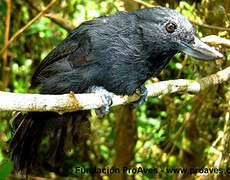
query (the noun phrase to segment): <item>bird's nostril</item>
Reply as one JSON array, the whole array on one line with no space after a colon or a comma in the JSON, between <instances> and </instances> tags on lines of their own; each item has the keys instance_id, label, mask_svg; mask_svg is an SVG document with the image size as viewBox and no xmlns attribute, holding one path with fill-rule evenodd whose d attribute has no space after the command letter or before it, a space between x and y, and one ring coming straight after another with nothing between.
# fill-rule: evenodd
<instances>
[{"instance_id":1,"label":"bird's nostril","mask_svg":"<svg viewBox=\"0 0 230 180\"><path fill-rule=\"evenodd\" d=\"M195 44L195 39L193 35L191 38L192 43Z\"/></svg>"},{"instance_id":2,"label":"bird's nostril","mask_svg":"<svg viewBox=\"0 0 230 180\"><path fill-rule=\"evenodd\" d=\"M186 35L185 40L187 42L191 44L195 44L195 39L193 35Z\"/></svg>"}]
</instances>

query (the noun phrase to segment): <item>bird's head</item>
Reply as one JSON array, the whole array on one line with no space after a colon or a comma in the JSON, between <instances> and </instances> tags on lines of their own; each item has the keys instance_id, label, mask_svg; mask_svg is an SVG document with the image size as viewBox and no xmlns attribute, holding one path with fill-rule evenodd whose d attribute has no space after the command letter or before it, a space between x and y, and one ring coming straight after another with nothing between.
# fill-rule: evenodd
<instances>
[{"instance_id":1,"label":"bird's head","mask_svg":"<svg viewBox=\"0 0 230 180\"><path fill-rule=\"evenodd\" d=\"M142 29L142 32L145 42L154 48L156 48L152 50L160 52L162 51L166 52L168 51L183 52L195 58L203 60L213 60L218 59L224 56L219 52L213 48L209 46L200 40L197 35L195 29L191 23L186 17L179 13L171 9L167 8L159 7L149 8L144 9L134 12L140 21L139 27Z\"/></svg>"}]
</instances>

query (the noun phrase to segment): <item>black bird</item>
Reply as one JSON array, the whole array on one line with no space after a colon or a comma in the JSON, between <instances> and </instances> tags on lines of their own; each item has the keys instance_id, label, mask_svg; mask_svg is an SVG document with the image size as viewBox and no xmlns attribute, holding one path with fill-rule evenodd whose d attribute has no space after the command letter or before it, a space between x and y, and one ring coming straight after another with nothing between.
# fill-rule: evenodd
<instances>
[{"instance_id":1,"label":"black bird","mask_svg":"<svg viewBox=\"0 0 230 180\"><path fill-rule=\"evenodd\" d=\"M105 17L100 17L83 23L69 34L67 38L60 43L57 47L48 54L37 69L32 78L31 87L39 87L42 94L63 94L72 91L75 93L98 92L105 98L105 104L101 111L106 114L109 110L110 98L107 94L108 91L120 95L133 95L138 88L142 94L138 105L141 105L146 99L146 89L144 85L145 81L151 77L157 76L175 54L179 52L183 52L196 58L207 60L215 60L224 56L198 39L193 26L186 17L175 11L167 8L160 7L143 9L130 12L119 12L111 16ZM52 133L50 145L50 163L56 167L67 144L68 146L75 145L81 133L80 127L87 117L89 111L79 111L62 115L52 112L31 112L23 115L21 114L16 118L13 124L16 131L10 143L11 158L14 163L14 170L28 173L36 159L39 146L43 138Z\"/></svg>"}]
</instances>

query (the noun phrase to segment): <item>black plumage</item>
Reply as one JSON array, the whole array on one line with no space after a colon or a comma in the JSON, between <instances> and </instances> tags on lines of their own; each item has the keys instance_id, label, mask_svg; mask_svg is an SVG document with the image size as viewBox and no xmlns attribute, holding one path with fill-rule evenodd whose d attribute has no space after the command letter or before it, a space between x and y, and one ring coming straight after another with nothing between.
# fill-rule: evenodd
<instances>
[{"instance_id":1,"label":"black plumage","mask_svg":"<svg viewBox=\"0 0 230 180\"><path fill-rule=\"evenodd\" d=\"M168 63L172 56L181 51L198 58L210 60L222 57L220 53L201 42L197 37L193 26L184 16L168 8L156 7L158 8L148 8L131 12L119 12L111 16L105 17L100 17L90 21L85 22L71 32L66 39L61 42L57 47L48 54L37 69L32 78L31 83L31 88L39 87L42 94L61 94L71 92L80 93L89 92L91 88L95 86L102 87L109 91L119 95L130 95L135 93L137 89L143 87L146 80L153 76L157 76ZM17 171L28 171L33 163L36 159L39 146L43 138L50 133L53 133L52 141L57 143L50 143L50 150L52 154L52 163L55 167L55 161L60 158L66 143L70 146L76 144L76 140L80 135L80 127L87 117L87 110L61 115L49 112L35 112L22 115L15 120L16 132L10 144L11 156Z\"/></svg>"}]
</instances>

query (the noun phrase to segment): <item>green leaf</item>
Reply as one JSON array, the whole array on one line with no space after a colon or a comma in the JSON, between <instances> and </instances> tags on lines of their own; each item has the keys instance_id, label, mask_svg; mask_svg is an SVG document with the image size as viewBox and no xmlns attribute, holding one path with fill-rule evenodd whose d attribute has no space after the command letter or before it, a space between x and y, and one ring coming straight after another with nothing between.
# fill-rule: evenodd
<instances>
[{"instance_id":1,"label":"green leaf","mask_svg":"<svg viewBox=\"0 0 230 180\"><path fill-rule=\"evenodd\" d=\"M2 163L2 165L0 167L0 180L5 180L10 174L12 170L13 166L11 161L9 160L5 160L5 163L4 161L0 163Z\"/></svg>"}]
</instances>

